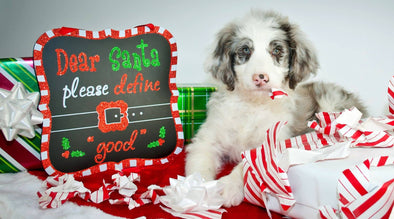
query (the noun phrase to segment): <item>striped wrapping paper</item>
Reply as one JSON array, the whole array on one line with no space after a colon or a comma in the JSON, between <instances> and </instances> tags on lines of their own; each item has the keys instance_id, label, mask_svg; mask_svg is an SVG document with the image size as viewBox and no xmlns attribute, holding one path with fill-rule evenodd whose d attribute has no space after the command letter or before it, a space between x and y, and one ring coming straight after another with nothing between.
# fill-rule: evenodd
<instances>
[{"instance_id":1,"label":"striped wrapping paper","mask_svg":"<svg viewBox=\"0 0 394 219\"><path fill-rule=\"evenodd\" d=\"M279 122L267 131L267 135L266 140L261 147L247 151L242 154L244 169L244 184L245 200L253 204L265 207L267 199L266 194L271 193L277 197L282 208L285 211L289 210L296 202L294 198L286 172L278 165L279 160L278 158L286 149L291 147L306 150L311 150L346 141L357 147L393 147L393 136L383 131L362 131L354 127L356 124L360 123L357 109L356 108L339 113L320 113L316 116L321 120L320 123L315 122L309 123L316 131L279 142L277 142L276 137L277 133L284 124L283 122ZM341 208L337 210L328 206L321 206L320 211L322 218L337 218L337 214L341 213L344 217L349 218L387 218L393 208L394 198L394 179L387 181L377 189L369 175L369 167L373 166L394 165L393 158L387 156L378 158L370 159L352 169L343 171L344 176L339 179L338 190L340 204ZM379 124L393 127L393 117L389 116L385 118L370 118L365 123L373 121L374 125ZM345 121L350 123L341 123Z\"/></svg>"},{"instance_id":2,"label":"striped wrapping paper","mask_svg":"<svg viewBox=\"0 0 394 219\"><path fill-rule=\"evenodd\" d=\"M289 95L284 91L284 90L276 88L271 88L271 90L269 94L270 98L273 100L277 98L281 98Z\"/></svg>"},{"instance_id":3,"label":"striped wrapping paper","mask_svg":"<svg viewBox=\"0 0 394 219\"><path fill-rule=\"evenodd\" d=\"M102 186L97 190L93 192L85 187L83 182L75 180L73 175L66 174L61 176L50 176L44 181L42 190L36 193L39 197L39 204L42 209L59 207L69 200L76 197L95 203L101 203L108 200L110 205L128 205L129 210L149 203L158 204L164 204L159 206L165 211L177 217L202 219L204 218L219 219L226 210L220 208L214 204L208 202L208 200L199 200L200 195L196 196L197 192L201 193L202 188L205 187L215 194L220 194L215 191L218 187L214 187L212 183L193 185L197 182L193 176L188 180L182 177L175 179L169 179L175 184L171 186L161 187L154 185L149 186L147 191L141 194L136 194L138 187L133 183L140 180L140 176L137 172L128 174L119 172L112 175L112 183L107 183L104 181ZM111 194L115 192L119 193L115 195L116 199L111 199ZM208 198L208 190L203 195ZM179 210L185 207L189 210ZM201 202L201 206L196 206L199 202ZM181 188L182 193L178 192ZM190 198L194 195L196 198ZM174 198L174 193L177 198ZM165 196L172 196L168 198ZM210 197L213 197L211 193Z\"/></svg>"},{"instance_id":4,"label":"striped wrapping paper","mask_svg":"<svg viewBox=\"0 0 394 219\"><path fill-rule=\"evenodd\" d=\"M137 186L133 183L140 180L140 175L137 173L131 173L127 175L121 172L112 175L112 183L107 183L104 181L102 186L97 190L92 192L92 191L86 188L83 182L75 180L74 176L67 174L60 176L50 176L44 181L42 190L37 192L39 205L42 209L51 208L58 208L70 199L75 197L79 197L86 201L90 201L94 203L101 203L109 199L110 204L127 204L130 210L150 202L150 197L133 199L132 196L137 190ZM110 195L115 191L117 191L122 198L110 199Z\"/></svg>"},{"instance_id":5,"label":"striped wrapping paper","mask_svg":"<svg viewBox=\"0 0 394 219\"><path fill-rule=\"evenodd\" d=\"M281 207L286 211L294 205L295 201L286 172L277 164L279 152L278 154L279 148L280 147L277 141L276 136L278 132L285 124L284 122L277 122L271 129L267 130L266 140L261 147L243 152L242 152L244 180L244 186L245 200L253 204L266 207L267 193L275 194L278 197Z\"/></svg>"},{"instance_id":6,"label":"striped wrapping paper","mask_svg":"<svg viewBox=\"0 0 394 219\"><path fill-rule=\"evenodd\" d=\"M382 184L375 182L370 173L370 167L379 167L387 165L394 165L394 157L382 156L365 160L364 162L351 168L344 170L338 181L338 186L339 206L344 217L351 218L388 218L394 203L394 178Z\"/></svg>"},{"instance_id":7,"label":"striped wrapping paper","mask_svg":"<svg viewBox=\"0 0 394 219\"><path fill-rule=\"evenodd\" d=\"M338 142L351 141L351 146L358 147L393 147L394 143L394 136L384 130L393 129L394 125L394 117L390 115L386 117L377 117L369 118L361 122L361 113L358 109L353 107L349 111L347 109L340 113L321 112L316 114L316 116L320 121L320 125L315 121L309 122L309 126L321 134L327 136L334 136ZM375 126L376 124L381 130L363 130L363 127Z\"/></svg>"},{"instance_id":8,"label":"striped wrapping paper","mask_svg":"<svg viewBox=\"0 0 394 219\"><path fill-rule=\"evenodd\" d=\"M1 132L0 136L0 173L16 172L28 169L37 169L42 168L40 157L41 135L41 130L39 127L35 132L35 137L31 139L19 135L14 141L6 141ZM38 92L39 90L34 71L32 58L6 58L4 59L0 59L0 88L8 90L11 90L14 85L18 82L22 83L28 92Z\"/></svg>"},{"instance_id":9,"label":"striped wrapping paper","mask_svg":"<svg viewBox=\"0 0 394 219\"><path fill-rule=\"evenodd\" d=\"M389 218L393 208L394 202L394 178L383 183L375 180L371 177L370 167L379 167L394 164L394 157L386 156L381 156L367 159L363 162L352 167L344 170L338 179L338 183L337 187L338 191L338 204L340 211L330 206L321 206L319 210L321 218L328 219L335 219L339 218L339 212L342 219L343 218Z\"/></svg>"},{"instance_id":10,"label":"striped wrapping paper","mask_svg":"<svg viewBox=\"0 0 394 219\"><path fill-rule=\"evenodd\" d=\"M393 77L389 80L388 91L388 98L389 108L389 112L392 114L394 114L394 76L391 76Z\"/></svg>"}]
</instances>

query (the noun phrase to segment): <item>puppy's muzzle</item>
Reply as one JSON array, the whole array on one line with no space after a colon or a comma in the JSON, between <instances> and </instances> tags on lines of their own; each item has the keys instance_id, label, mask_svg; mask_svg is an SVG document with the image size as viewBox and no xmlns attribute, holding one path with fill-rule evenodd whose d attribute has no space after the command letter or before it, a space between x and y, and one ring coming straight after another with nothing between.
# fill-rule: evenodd
<instances>
[{"instance_id":1,"label":"puppy's muzzle","mask_svg":"<svg viewBox=\"0 0 394 219\"><path fill-rule=\"evenodd\" d=\"M254 74L252 77L254 84L258 87L260 87L268 83L269 82L269 78L268 74L264 73L259 73L261 74Z\"/></svg>"}]
</instances>

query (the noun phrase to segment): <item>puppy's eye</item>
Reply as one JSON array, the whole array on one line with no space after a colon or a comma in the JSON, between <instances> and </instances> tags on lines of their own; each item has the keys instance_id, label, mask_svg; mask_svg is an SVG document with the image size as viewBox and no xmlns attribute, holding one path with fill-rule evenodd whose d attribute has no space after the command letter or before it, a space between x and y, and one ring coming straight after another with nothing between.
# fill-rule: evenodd
<instances>
[{"instance_id":1,"label":"puppy's eye","mask_svg":"<svg viewBox=\"0 0 394 219\"><path fill-rule=\"evenodd\" d=\"M238 47L236 51L235 52L234 56L235 60L234 60L236 65L237 64L239 65L244 63L248 61L251 56L253 52L253 47L249 47L248 45L243 44L242 46Z\"/></svg>"},{"instance_id":2,"label":"puppy's eye","mask_svg":"<svg viewBox=\"0 0 394 219\"><path fill-rule=\"evenodd\" d=\"M249 55L251 52L249 47L246 46L242 48L242 52L247 55Z\"/></svg>"},{"instance_id":3,"label":"puppy's eye","mask_svg":"<svg viewBox=\"0 0 394 219\"><path fill-rule=\"evenodd\" d=\"M280 55L281 51L280 48L276 47L278 48L276 48L272 51L272 55L276 56Z\"/></svg>"}]
</instances>

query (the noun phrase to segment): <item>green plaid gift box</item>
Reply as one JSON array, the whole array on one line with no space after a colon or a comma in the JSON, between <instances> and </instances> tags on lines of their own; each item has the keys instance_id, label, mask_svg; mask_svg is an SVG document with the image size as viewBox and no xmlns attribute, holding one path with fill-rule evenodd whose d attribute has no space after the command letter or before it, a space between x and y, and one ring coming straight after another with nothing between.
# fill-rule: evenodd
<instances>
[{"instance_id":1,"label":"green plaid gift box","mask_svg":"<svg viewBox=\"0 0 394 219\"><path fill-rule=\"evenodd\" d=\"M210 87L208 86L204 87L192 85L188 86L178 86L179 93L178 103L178 107L183 127L184 135L185 139L185 143L190 143L192 138L200 126L205 120L206 116L206 105L212 92L216 91L216 87Z\"/></svg>"}]
</instances>

